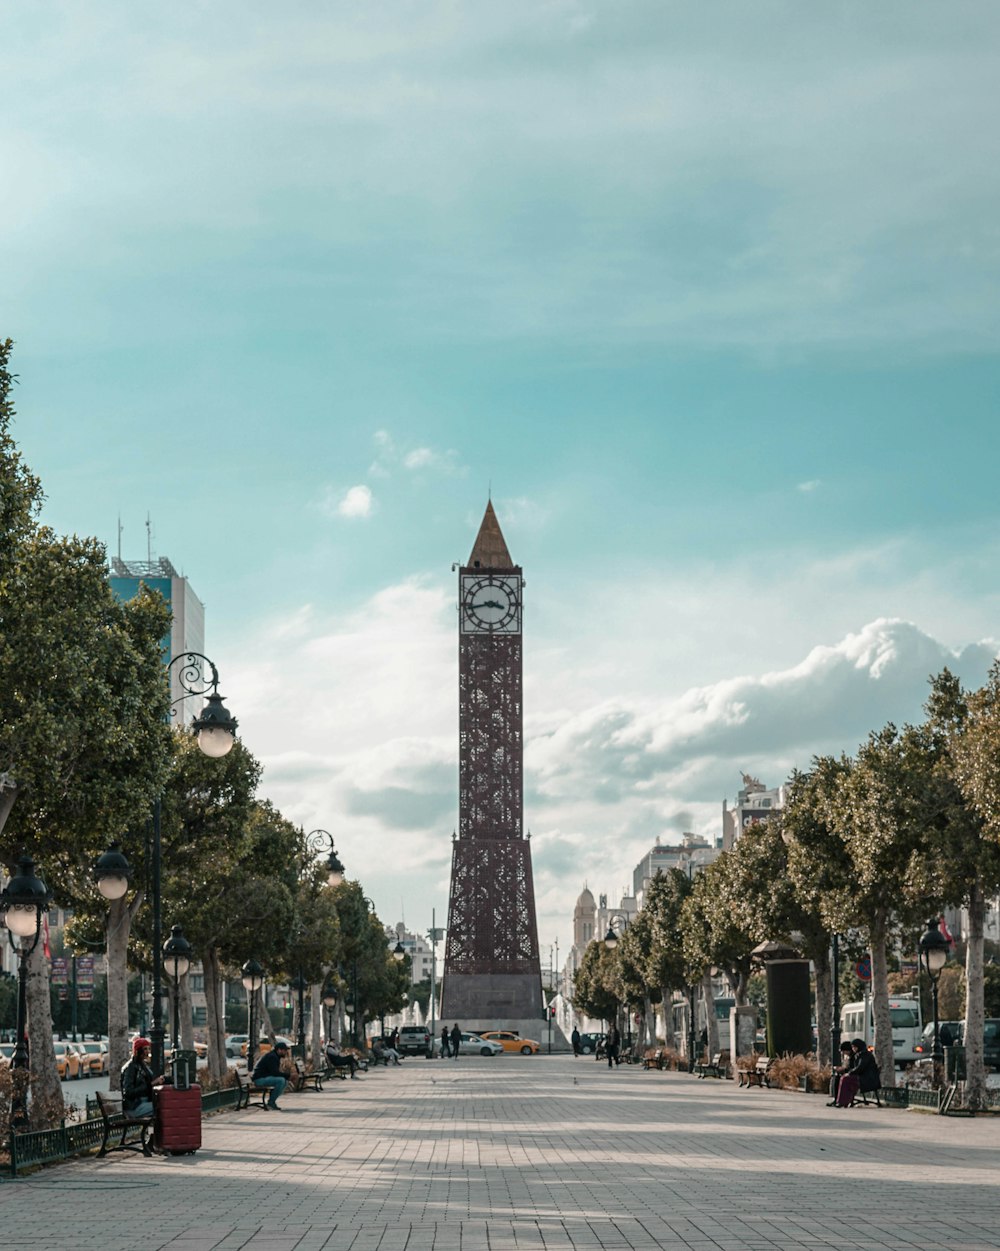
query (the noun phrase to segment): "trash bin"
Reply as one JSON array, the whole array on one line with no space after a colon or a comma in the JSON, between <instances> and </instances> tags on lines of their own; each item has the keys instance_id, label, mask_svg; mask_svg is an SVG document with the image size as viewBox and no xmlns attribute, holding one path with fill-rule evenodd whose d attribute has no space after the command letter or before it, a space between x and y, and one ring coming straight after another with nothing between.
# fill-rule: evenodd
<instances>
[{"instance_id":1,"label":"trash bin","mask_svg":"<svg viewBox=\"0 0 1000 1251\"><path fill-rule=\"evenodd\" d=\"M966 1049L964 1045L955 1044L944 1048L946 1080L950 1083L966 1081Z\"/></svg>"},{"instance_id":2,"label":"trash bin","mask_svg":"<svg viewBox=\"0 0 1000 1251\"><path fill-rule=\"evenodd\" d=\"M197 1056L196 1052L192 1050L178 1050L171 1062L170 1067L173 1085L176 1090L185 1090L190 1087L196 1082Z\"/></svg>"}]
</instances>

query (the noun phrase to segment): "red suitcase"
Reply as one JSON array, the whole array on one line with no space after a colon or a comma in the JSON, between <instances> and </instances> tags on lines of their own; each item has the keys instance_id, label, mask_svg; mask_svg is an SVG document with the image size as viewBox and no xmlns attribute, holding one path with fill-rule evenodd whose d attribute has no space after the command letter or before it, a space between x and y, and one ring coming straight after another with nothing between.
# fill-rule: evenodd
<instances>
[{"instance_id":1,"label":"red suitcase","mask_svg":"<svg viewBox=\"0 0 1000 1251\"><path fill-rule=\"evenodd\" d=\"M196 1084L182 1090L168 1084L157 1088L154 1127L154 1146L161 1151L171 1154L182 1154L195 1152L201 1145L201 1087Z\"/></svg>"},{"instance_id":2,"label":"red suitcase","mask_svg":"<svg viewBox=\"0 0 1000 1251\"><path fill-rule=\"evenodd\" d=\"M837 1107L847 1107L852 1105L859 1091L859 1080L854 1074L845 1074L841 1077L836 1102Z\"/></svg>"}]
</instances>

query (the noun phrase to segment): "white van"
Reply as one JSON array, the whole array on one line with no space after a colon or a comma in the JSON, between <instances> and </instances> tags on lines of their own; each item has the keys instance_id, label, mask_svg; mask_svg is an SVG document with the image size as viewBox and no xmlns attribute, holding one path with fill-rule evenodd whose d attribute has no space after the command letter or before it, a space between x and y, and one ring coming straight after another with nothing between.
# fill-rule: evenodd
<instances>
[{"instance_id":1,"label":"white van","mask_svg":"<svg viewBox=\"0 0 1000 1251\"><path fill-rule=\"evenodd\" d=\"M896 1064L907 1068L923 1055L917 1049L921 1040L923 1026L919 999L912 996L890 996L889 1007L893 1039L893 1051ZM870 1046L874 1041L874 1027L872 1001L868 1000L842 1006L840 1023L842 1040L850 1040L860 1037Z\"/></svg>"}]
</instances>

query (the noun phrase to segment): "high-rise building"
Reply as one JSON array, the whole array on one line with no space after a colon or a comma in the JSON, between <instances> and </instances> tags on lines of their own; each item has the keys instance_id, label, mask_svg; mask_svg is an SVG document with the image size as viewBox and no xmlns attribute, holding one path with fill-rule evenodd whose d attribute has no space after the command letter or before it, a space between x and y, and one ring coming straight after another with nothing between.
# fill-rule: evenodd
<instances>
[{"instance_id":1,"label":"high-rise building","mask_svg":"<svg viewBox=\"0 0 1000 1251\"><path fill-rule=\"evenodd\" d=\"M142 583L162 595L172 613L170 632L163 641L165 663L185 653L203 653L205 616L203 604L191 588L187 578L179 574L168 558L162 557L145 561L126 561L113 556L109 580L113 593L124 603L135 597ZM176 724L188 724L200 711L199 701L187 700L176 705ZM171 673L171 698L178 699L183 695L176 666Z\"/></svg>"},{"instance_id":2,"label":"high-rise building","mask_svg":"<svg viewBox=\"0 0 1000 1251\"><path fill-rule=\"evenodd\" d=\"M536 1028L543 1004L530 848L523 821L522 570L513 563L492 506L489 502L468 563L459 570L459 642L460 822L453 846L448 930L446 939L442 1015L471 1027Z\"/></svg>"}]
</instances>

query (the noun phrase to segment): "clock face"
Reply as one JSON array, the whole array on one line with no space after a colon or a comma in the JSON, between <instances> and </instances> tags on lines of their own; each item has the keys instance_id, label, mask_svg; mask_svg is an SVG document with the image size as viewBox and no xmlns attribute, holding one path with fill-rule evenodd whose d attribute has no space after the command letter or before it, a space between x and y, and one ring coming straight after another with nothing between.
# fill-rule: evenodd
<instances>
[{"instance_id":1,"label":"clock face","mask_svg":"<svg viewBox=\"0 0 1000 1251\"><path fill-rule=\"evenodd\" d=\"M461 628L463 633L519 633L521 616L520 580L515 576L491 575L468 575L463 577L461 589Z\"/></svg>"}]
</instances>

